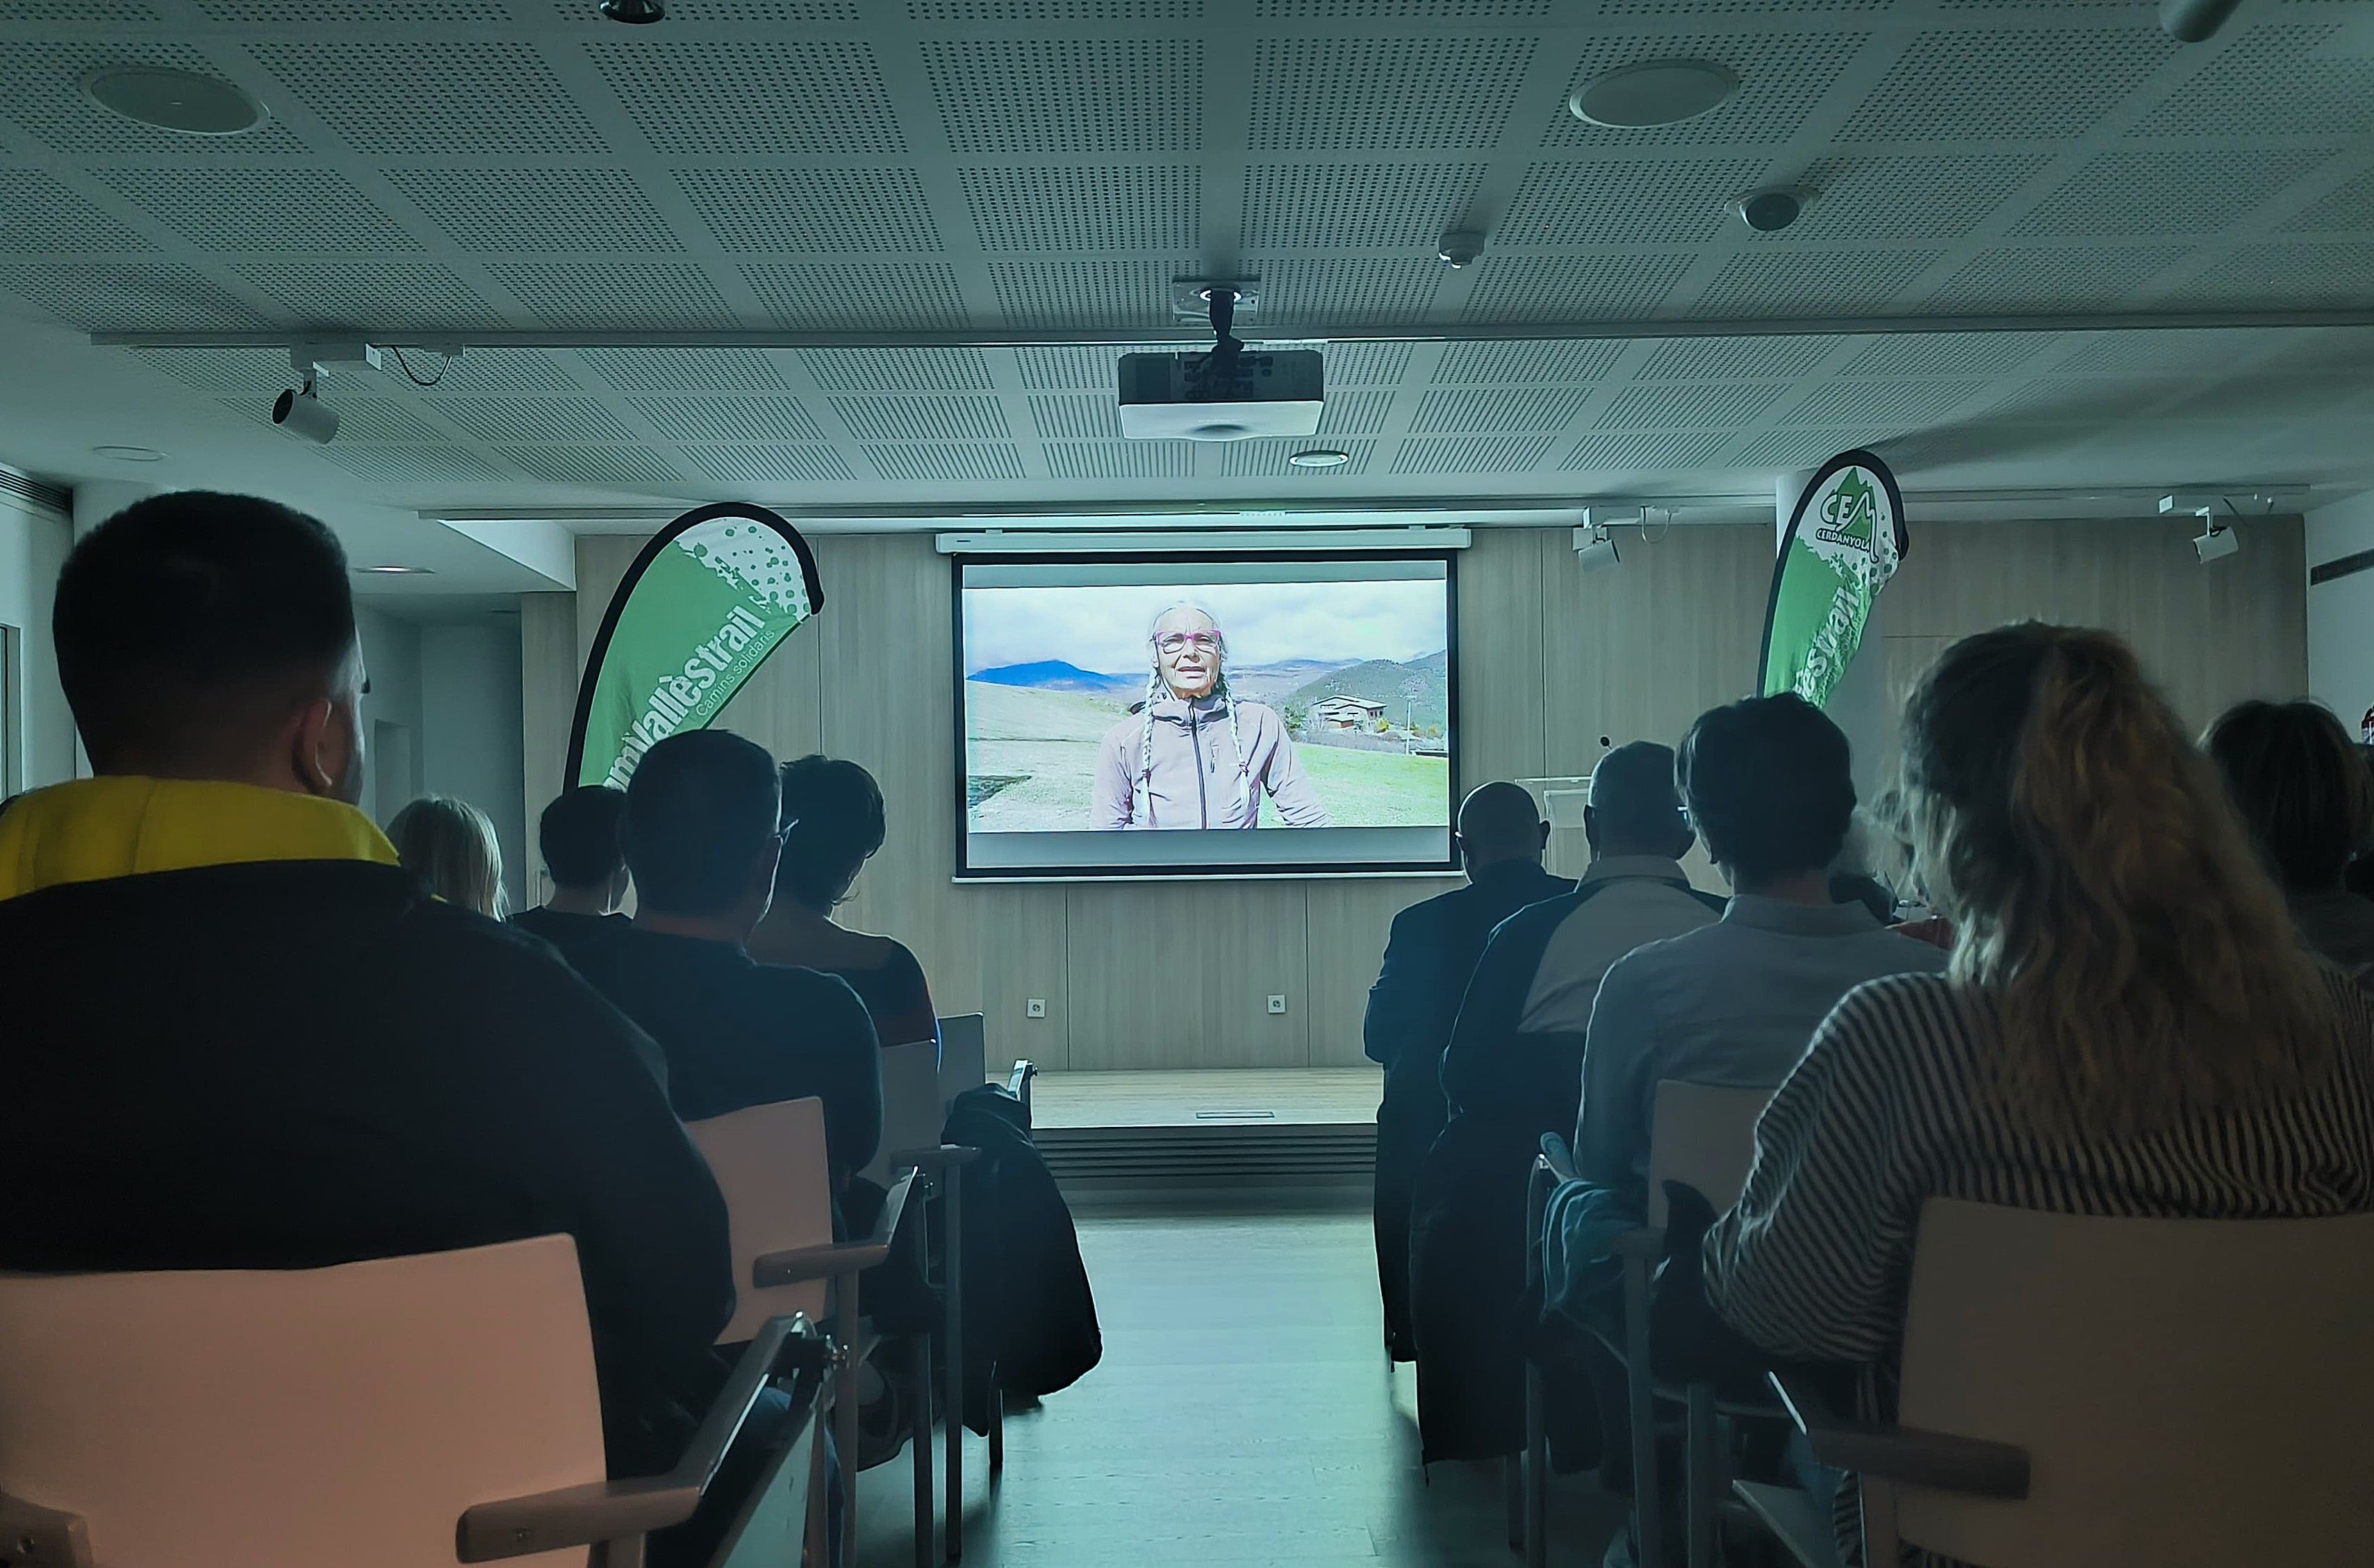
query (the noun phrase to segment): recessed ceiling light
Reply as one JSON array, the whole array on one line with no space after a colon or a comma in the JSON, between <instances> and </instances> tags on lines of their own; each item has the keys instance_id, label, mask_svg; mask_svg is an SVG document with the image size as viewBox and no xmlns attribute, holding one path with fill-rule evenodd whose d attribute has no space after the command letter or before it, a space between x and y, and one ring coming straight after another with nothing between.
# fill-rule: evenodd
<instances>
[{"instance_id":1,"label":"recessed ceiling light","mask_svg":"<svg viewBox=\"0 0 2374 1568\"><path fill-rule=\"evenodd\" d=\"M433 575L433 569L417 566L398 565L371 565L354 568L359 574L388 576Z\"/></svg>"},{"instance_id":2,"label":"recessed ceiling light","mask_svg":"<svg viewBox=\"0 0 2374 1568\"><path fill-rule=\"evenodd\" d=\"M99 445L91 449L92 454L112 460L135 462L151 462L160 461L163 455L160 451L144 447L125 445Z\"/></svg>"},{"instance_id":3,"label":"recessed ceiling light","mask_svg":"<svg viewBox=\"0 0 2374 1568\"><path fill-rule=\"evenodd\" d=\"M1287 459L1291 465L1305 469L1328 469L1342 466L1350 461L1347 451L1332 449L1312 449L1295 452Z\"/></svg>"},{"instance_id":4,"label":"recessed ceiling light","mask_svg":"<svg viewBox=\"0 0 2374 1568\"><path fill-rule=\"evenodd\" d=\"M193 135L225 136L248 132L269 117L265 107L248 92L227 80L192 71L150 65L121 65L100 68L82 79L82 90L92 101L123 117L153 127Z\"/></svg>"},{"instance_id":5,"label":"recessed ceiling light","mask_svg":"<svg viewBox=\"0 0 2374 1568\"><path fill-rule=\"evenodd\" d=\"M1681 123L1710 111L1730 99L1741 84L1737 75L1721 64L1703 61L1679 60L1641 63L1621 67L1592 79L1569 99L1569 112L1588 123L1615 128L1643 128Z\"/></svg>"}]
</instances>

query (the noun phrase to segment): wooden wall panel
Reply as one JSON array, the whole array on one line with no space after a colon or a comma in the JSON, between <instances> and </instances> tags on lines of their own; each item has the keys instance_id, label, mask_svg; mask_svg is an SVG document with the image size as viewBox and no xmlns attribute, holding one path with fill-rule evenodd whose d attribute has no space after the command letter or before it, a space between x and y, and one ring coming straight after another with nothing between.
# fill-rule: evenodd
<instances>
[{"instance_id":1,"label":"wooden wall panel","mask_svg":"<svg viewBox=\"0 0 2374 1568\"><path fill-rule=\"evenodd\" d=\"M529 840L528 863L523 881L529 905L540 903L551 894L549 880L533 846L542 811L562 787L580 669L574 593L551 592L521 595L522 705L523 818Z\"/></svg>"},{"instance_id":2,"label":"wooden wall panel","mask_svg":"<svg viewBox=\"0 0 2374 1568\"><path fill-rule=\"evenodd\" d=\"M972 904L981 943L980 992L989 1064L993 1071L1008 1071L1015 1059L1028 1058L1045 1070L1064 1071L1072 1065L1069 1045L1071 1019L1066 889L1059 883L949 887L948 896ZM1026 1002L1034 996L1047 1002L1047 1017L1036 1021L1026 1017ZM964 1010L939 1003L944 1015ZM936 973L932 977L935 988L945 983Z\"/></svg>"},{"instance_id":3,"label":"wooden wall panel","mask_svg":"<svg viewBox=\"0 0 2374 1568\"><path fill-rule=\"evenodd\" d=\"M1359 879L1310 882L1306 887L1306 927L1309 958L1309 1064L1315 1067L1363 1066L1362 1030L1368 989L1376 977L1392 919L1403 908L1461 884L1462 878L1432 879Z\"/></svg>"},{"instance_id":4,"label":"wooden wall panel","mask_svg":"<svg viewBox=\"0 0 2374 1568\"><path fill-rule=\"evenodd\" d=\"M1075 884L1068 889L1067 916L1071 1011L1068 1061L1073 1069L1304 1067L1309 1064L1309 985L1303 883L1247 881L1132 884ZM1264 999L1275 992L1290 998L1287 1014L1268 1015Z\"/></svg>"},{"instance_id":5,"label":"wooden wall panel","mask_svg":"<svg viewBox=\"0 0 2374 1568\"><path fill-rule=\"evenodd\" d=\"M1538 777L1543 773L1544 737L1543 552L1562 545L1565 536L1547 530L1484 530L1459 560L1458 636L1461 669L1459 701L1461 775L1465 789L1491 779Z\"/></svg>"}]
</instances>

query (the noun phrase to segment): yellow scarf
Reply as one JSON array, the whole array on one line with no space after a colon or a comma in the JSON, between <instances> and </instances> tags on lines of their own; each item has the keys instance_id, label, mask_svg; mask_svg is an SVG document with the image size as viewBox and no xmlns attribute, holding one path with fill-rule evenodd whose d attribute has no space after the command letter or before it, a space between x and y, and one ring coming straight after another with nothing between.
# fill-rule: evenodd
<instances>
[{"instance_id":1,"label":"yellow scarf","mask_svg":"<svg viewBox=\"0 0 2374 1568\"><path fill-rule=\"evenodd\" d=\"M397 864L398 857L390 842L362 812L338 802L238 783L119 776L78 780L26 794L0 813L0 901L58 885L208 866L271 861L337 860Z\"/></svg>"}]
</instances>

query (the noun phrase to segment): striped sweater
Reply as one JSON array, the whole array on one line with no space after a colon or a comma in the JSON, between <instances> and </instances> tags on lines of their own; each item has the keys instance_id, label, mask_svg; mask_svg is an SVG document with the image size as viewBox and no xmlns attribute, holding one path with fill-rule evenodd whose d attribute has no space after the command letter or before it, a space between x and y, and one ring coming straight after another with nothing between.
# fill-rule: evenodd
<instances>
[{"instance_id":1,"label":"striped sweater","mask_svg":"<svg viewBox=\"0 0 2374 1568\"><path fill-rule=\"evenodd\" d=\"M2329 971L2333 1004L2345 1021L2345 1047L2330 1078L2299 1095L2133 1136L2059 1131L2011 1100L1999 1082L2001 1033L1990 1002L1940 976L1905 975L1863 984L1839 1001L1758 1123L1755 1163L1742 1199L1705 1236L1703 1257L1707 1296L1726 1322L1777 1357L1869 1366L1873 1415L1886 1416L1921 1205L1932 1195L2047 1211L2102 1216L2230 1218L2320 1217L2374 1210L2374 999Z\"/></svg>"}]
</instances>

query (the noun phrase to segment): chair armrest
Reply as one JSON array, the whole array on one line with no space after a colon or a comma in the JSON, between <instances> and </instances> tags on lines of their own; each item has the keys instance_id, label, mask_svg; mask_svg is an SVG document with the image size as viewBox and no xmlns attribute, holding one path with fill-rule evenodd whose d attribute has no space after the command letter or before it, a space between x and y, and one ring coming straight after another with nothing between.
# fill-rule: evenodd
<instances>
[{"instance_id":1,"label":"chair armrest","mask_svg":"<svg viewBox=\"0 0 2374 1568\"><path fill-rule=\"evenodd\" d=\"M0 1491L0 1539L9 1548L8 1562L29 1568L92 1568L93 1562L86 1518L75 1513L47 1508Z\"/></svg>"},{"instance_id":2,"label":"chair armrest","mask_svg":"<svg viewBox=\"0 0 2374 1568\"><path fill-rule=\"evenodd\" d=\"M1775 1372L1769 1378L1791 1416L1805 1434L1814 1457L1825 1466L1878 1479L1971 1495L2009 1500L2025 1499L2030 1487L2030 1465L2027 1451L2014 1445L1842 1418L1811 1382L1800 1375Z\"/></svg>"},{"instance_id":3,"label":"chair armrest","mask_svg":"<svg viewBox=\"0 0 2374 1568\"><path fill-rule=\"evenodd\" d=\"M890 1163L893 1169L911 1169L934 1175L950 1167L967 1165L977 1162L982 1155L982 1150L965 1145L943 1144L934 1147L902 1151L893 1153Z\"/></svg>"},{"instance_id":4,"label":"chair armrest","mask_svg":"<svg viewBox=\"0 0 2374 1568\"><path fill-rule=\"evenodd\" d=\"M824 1340L800 1314L770 1318L761 1325L676 1465L664 1475L587 1484L473 1505L461 1514L457 1527L457 1559L464 1563L495 1561L646 1534L689 1519L770 1382L789 1366L821 1368L828 1354Z\"/></svg>"},{"instance_id":5,"label":"chair armrest","mask_svg":"<svg viewBox=\"0 0 2374 1568\"><path fill-rule=\"evenodd\" d=\"M1554 1132L1543 1134L1540 1143L1539 1160L1557 1181L1563 1182L1581 1179L1570 1151L1565 1141Z\"/></svg>"},{"instance_id":6,"label":"chair armrest","mask_svg":"<svg viewBox=\"0 0 2374 1568\"><path fill-rule=\"evenodd\" d=\"M1017 1059L1014 1064L1007 1083L1008 1090L1028 1107L1030 1102L1030 1087L1038 1071L1034 1064L1027 1059Z\"/></svg>"},{"instance_id":7,"label":"chair armrest","mask_svg":"<svg viewBox=\"0 0 2374 1568\"><path fill-rule=\"evenodd\" d=\"M867 1237L849 1242L825 1244L758 1256L752 1261L752 1288L766 1289L852 1274L878 1266L888 1258L917 1175L911 1170L890 1187L873 1231Z\"/></svg>"}]
</instances>

